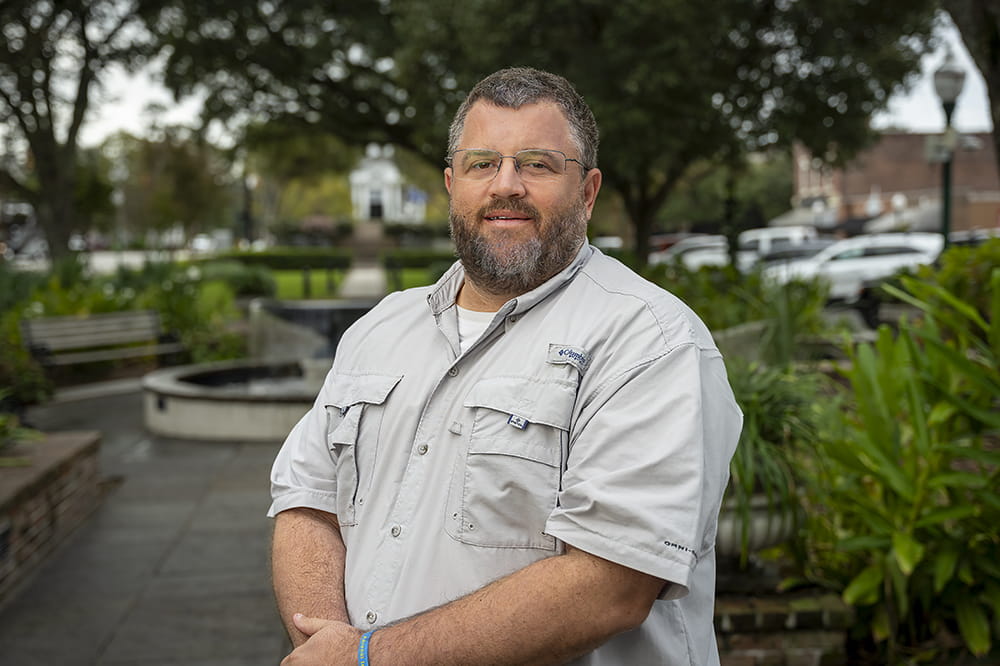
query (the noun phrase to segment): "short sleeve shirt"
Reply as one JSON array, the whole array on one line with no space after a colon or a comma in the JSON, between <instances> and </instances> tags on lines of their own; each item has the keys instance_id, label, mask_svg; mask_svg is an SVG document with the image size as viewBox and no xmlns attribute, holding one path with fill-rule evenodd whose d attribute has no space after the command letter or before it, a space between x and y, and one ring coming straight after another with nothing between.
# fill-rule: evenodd
<instances>
[{"instance_id":1,"label":"short sleeve shirt","mask_svg":"<svg viewBox=\"0 0 1000 666\"><path fill-rule=\"evenodd\" d=\"M476 342L463 353L459 344L455 299L465 276L458 262L433 286L396 293L387 297L343 335L332 367L313 406L290 433L273 464L271 515L300 506L336 513L346 548L345 593L351 623L368 630L452 601L543 558L562 553L566 544L665 580L668 584L644 624L573 662L592 666L629 663L710 664L719 661L712 624L715 574L714 544L718 513L742 419L728 383L722 357L702 321L678 299L590 246L583 246L571 265L536 289L506 303Z\"/></svg>"}]
</instances>

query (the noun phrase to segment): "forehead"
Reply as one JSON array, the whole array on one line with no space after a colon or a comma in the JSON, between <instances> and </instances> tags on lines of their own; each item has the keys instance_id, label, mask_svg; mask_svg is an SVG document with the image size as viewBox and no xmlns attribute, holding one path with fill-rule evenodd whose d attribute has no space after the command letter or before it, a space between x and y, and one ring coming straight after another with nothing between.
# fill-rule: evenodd
<instances>
[{"instance_id":1,"label":"forehead","mask_svg":"<svg viewBox=\"0 0 1000 666\"><path fill-rule=\"evenodd\" d=\"M458 148L488 148L508 154L527 148L547 148L560 150L572 156L575 152L570 136L569 123L560 108L551 102L542 102L523 105L517 109L501 107L482 101L474 104L467 114Z\"/></svg>"}]
</instances>

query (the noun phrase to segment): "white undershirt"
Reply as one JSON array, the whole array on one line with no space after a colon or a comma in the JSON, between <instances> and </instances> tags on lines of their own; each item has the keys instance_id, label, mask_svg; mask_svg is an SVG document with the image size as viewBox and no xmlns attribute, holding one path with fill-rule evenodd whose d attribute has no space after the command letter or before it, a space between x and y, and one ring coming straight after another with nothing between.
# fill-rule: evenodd
<instances>
[{"instance_id":1,"label":"white undershirt","mask_svg":"<svg viewBox=\"0 0 1000 666\"><path fill-rule=\"evenodd\" d=\"M486 329L494 317L497 312L483 312L470 310L457 305L458 320L459 340L462 353L464 353L476 342Z\"/></svg>"}]
</instances>

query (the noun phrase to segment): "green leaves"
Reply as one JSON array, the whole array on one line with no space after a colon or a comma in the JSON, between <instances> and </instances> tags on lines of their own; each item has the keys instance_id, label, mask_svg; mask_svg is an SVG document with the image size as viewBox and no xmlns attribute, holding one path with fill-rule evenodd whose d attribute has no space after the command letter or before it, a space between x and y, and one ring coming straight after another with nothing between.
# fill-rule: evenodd
<instances>
[{"instance_id":1,"label":"green leaves","mask_svg":"<svg viewBox=\"0 0 1000 666\"><path fill-rule=\"evenodd\" d=\"M956 603L956 617L962 637L972 653L977 656L983 656L989 651L991 646L990 625L986 613L980 604L973 599L963 598Z\"/></svg>"},{"instance_id":2,"label":"green leaves","mask_svg":"<svg viewBox=\"0 0 1000 666\"><path fill-rule=\"evenodd\" d=\"M806 530L812 566L823 573L821 580L839 580L846 602L866 607L870 636L883 643L887 662L898 658L900 651L931 642L942 627L958 627L967 651L980 656L992 648L992 627L1000 618L1000 406L1000 332L1000 268L992 268L986 292L966 296L966 284L953 275L946 282L933 275L902 279L903 289L887 289L900 300L918 309L918 316L902 321L897 332L883 326L874 345L862 345L850 352L851 365L844 369L847 412L827 414L829 424L844 419L839 427L827 427L819 444L822 461L808 477L807 492L812 508ZM974 255L964 254L968 266L980 266ZM983 250L989 256L1000 256L999 246Z\"/></svg>"}]
</instances>

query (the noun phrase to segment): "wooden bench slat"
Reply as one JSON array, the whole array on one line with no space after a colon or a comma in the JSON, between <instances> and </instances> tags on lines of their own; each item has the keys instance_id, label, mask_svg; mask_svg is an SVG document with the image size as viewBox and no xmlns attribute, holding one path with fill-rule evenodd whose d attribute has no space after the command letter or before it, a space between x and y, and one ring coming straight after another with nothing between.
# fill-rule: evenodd
<instances>
[{"instance_id":1,"label":"wooden bench slat","mask_svg":"<svg viewBox=\"0 0 1000 666\"><path fill-rule=\"evenodd\" d=\"M183 350L183 344L175 342L160 342L162 331L158 312L151 310L140 310L111 313L101 313L85 316L63 316L28 319L21 322L25 344L47 365L60 365L173 353Z\"/></svg>"},{"instance_id":2,"label":"wooden bench slat","mask_svg":"<svg viewBox=\"0 0 1000 666\"><path fill-rule=\"evenodd\" d=\"M184 347L181 343L164 343L166 344L128 347L122 347L111 349L82 352L65 353L51 356L47 361L50 365L69 365L77 363L91 362L148 356L152 356L183 351Z\"/></svg>"},{"instance_id":3,"label":"wooden bench slat","mask_svg":"<svg viewBox=\"0 0 1000 666\"><path fill-rule=\"evenodd\" d=\"M132 343L156 341L159 336L157 332L152 330L148 330L137 333L132 331L111 331L96 333L89 333L77 336L53 336L35 339L33 346L39 347L55 351L70 349L84 349L90 347L117 345Z\"/></svg>"},{"instance_id":4,"label":"wooden bench slat","mask_svg":"<svg viewBox=\"0 0 1000 666\"><path fill-rule=\"evenodd\" d=\"M157 322L146 321L123 322L104 322L94 325L83 322L71 325L43 326L28 326L29 335L34 338L77 334L93 332L127 330L140 331L158 331L160 327Z\"/></svg>"}]
</instances>

